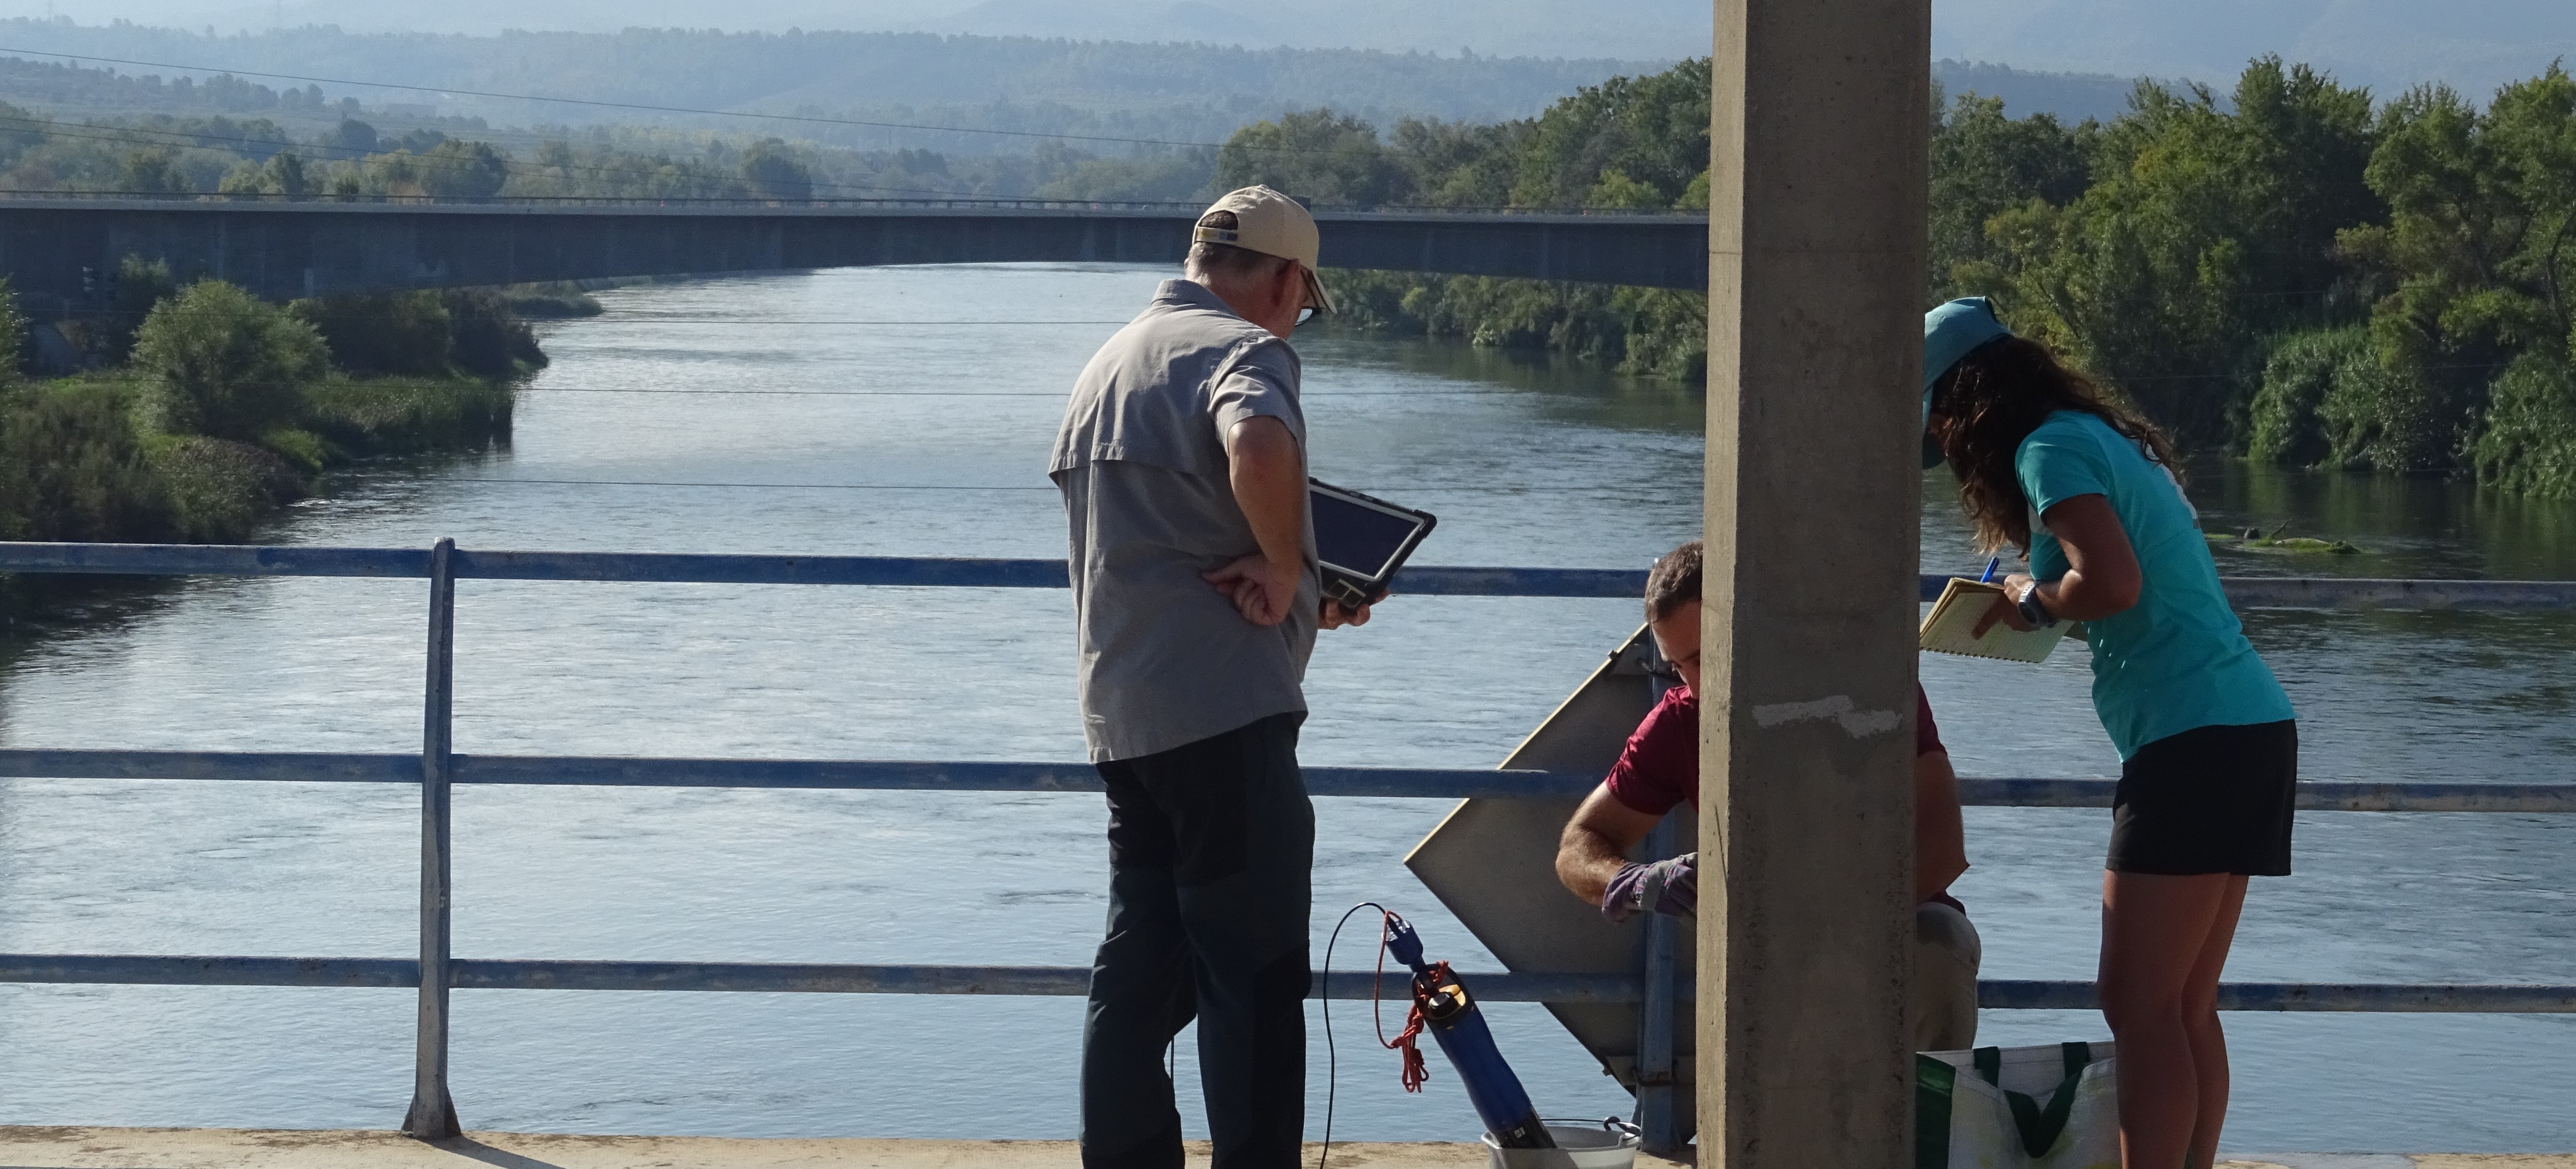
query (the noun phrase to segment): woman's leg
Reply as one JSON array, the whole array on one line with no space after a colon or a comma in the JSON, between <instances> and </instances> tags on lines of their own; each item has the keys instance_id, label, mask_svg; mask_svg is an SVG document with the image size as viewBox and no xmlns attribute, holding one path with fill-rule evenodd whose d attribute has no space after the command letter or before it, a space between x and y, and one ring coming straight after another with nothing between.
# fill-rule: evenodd
<instances>
[{"instance_id":1,"label":"woman's leg","mask_svg":"<svg viewBox=\"0 0 2576 1169\"><path fill-rule=\"evenodd\" d=\"M2209 1169L2214 1163L2229 1100L2230 1078L2226 1042L2216 1005L2217 991L2249 884L2246 875L2228 876L2219 909L2188 979L2184 1008L2199 1093L2197 1120L2187 1164L2192 1169Z\"/></svg>"},{"instance_id":2,"label":"woman's leg","mask_svg":"<svg viewBox=\"0 0 2576 1169\"><path fill-rule=\"evenodd\" d=\"M2124 1169L2202 1169L2208 1162L2187 1160L2198 1150L2202 1112L2210 1094L2204 1090L2198 1059L2207 1056L2222 1117L2226 1088L2223 1045L2212 1009L2205 1026L2199 1025L2195 1011L2214 1004L2217 965L2222 963L2234 916L2227 908L2241 899L2244 879L2225 874L2178 876L2111 871L2105 875L2103 932L2098 989L2104 1014L2119 1047L2118 1090ZM2209 994L2193 994L2213 936L2219 936L2217 961L2208 965ZM2211 1122L2209 1144L2214 1148L2217 1123ZM2223 917L2230 928L2227 936L2217 933Z\"/></svg>"}]
</instances>

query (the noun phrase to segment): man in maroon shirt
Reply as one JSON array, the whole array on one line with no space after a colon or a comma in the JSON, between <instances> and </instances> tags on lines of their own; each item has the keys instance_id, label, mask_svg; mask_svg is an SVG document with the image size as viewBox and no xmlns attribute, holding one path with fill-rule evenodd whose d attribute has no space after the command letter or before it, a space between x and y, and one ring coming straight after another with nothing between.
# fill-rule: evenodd
<instances>
[{"instance_id":1,"label":"man in maroon shirt","mask_svg":"<svg viewBox=\"0 0 2576 1169\"><path fill-rule=\"evenodd\" d=\"M1650 574L1646 594L1647 615L1658 649L1680 678L1639 725L1604 782L1584 801L1564 831L1556 864L1561 882L1616 921L1647 911L1679 915L1696 913L1696 853L1647 863L1630 862L1626 855L1674 807L1698 798L1698 701L1701 629L1701 544L1694 541L1661 558ZM1925 697L1917 687L1915 870L1917 973L1913 994L1917 1050L1958 1050L1973 1047L1976 1028L1976 983L1982 945L1961 904L1946 893L1949 885L1967 869L1955 777Z\"/></svg>"}]
</instances>

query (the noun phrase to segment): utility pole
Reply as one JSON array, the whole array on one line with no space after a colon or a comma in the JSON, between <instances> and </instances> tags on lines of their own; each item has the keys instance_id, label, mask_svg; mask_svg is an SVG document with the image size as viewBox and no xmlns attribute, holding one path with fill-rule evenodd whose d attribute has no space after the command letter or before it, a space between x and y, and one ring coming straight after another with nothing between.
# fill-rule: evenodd
<instances>
[{"instance_id":1,"label":"utility pole","mask_svg":"<svg viewBox=\"0 0 2576 1169\"><path fill-rule=\"evenodd\" d=\"M1930 18L1928 0L1716 0L1713 68L1700 922L1697 991L1700 1164L1711 1169L1900 1169L1911 1164L1911 746L1918 572L1920 316L1924 289Z\"/></svg>"}]
</instances>

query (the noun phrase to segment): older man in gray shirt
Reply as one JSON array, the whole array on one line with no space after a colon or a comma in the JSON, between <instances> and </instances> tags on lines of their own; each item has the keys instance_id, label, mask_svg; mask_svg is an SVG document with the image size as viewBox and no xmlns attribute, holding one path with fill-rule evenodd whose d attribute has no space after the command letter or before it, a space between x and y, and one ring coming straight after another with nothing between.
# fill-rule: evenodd
<instances>
[{"instance_id":1,"label":"older man in gray shirt","mask_svg":"<svg viewBox=\"0 0 2576 1169\"><path fill-rule=\"evenodd\" d=\"M1067 506L1080 651L1078 685L1090 757L1108 786L1111 902L1107 934L1095 957L1084 1035L1081 1149L1086 1167L1180 1169L1182 1131L1162 1053L1194 1016L1215 1169L1291 1169L1301 1141L1313 815L1294 752L1306 709L1300 685L1317 630L1368 619L1321 602L1307 498L1299 359L1286 340L1308 311L1330 308L1315 271L1319 234L1306 210L1279 192L1256 186L1225 195L1199 221L1183 279L1163 281L1149 307L1096 353L1074 388L1049 468Z\"/></svg>"}]
</instances>

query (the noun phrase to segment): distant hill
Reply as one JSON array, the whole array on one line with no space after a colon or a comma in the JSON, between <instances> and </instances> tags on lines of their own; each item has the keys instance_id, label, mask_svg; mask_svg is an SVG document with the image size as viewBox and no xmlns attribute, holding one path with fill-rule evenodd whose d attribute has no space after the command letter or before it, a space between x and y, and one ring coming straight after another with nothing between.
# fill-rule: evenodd
<instances>
[{"instance_id":1,"label":"distant hill","mask_svg":"<svg viewBox=\"0 0 2576 1169\"><path fill-rule=\"evenodd\" d=\"M2212 81L2231 79L2249 58L2270 53L2330 71L2346 82L2370 86L2384 99L2419 81L2445 81L2480 98L2501 83L2537 75L2556 58L2576 59L2576 4L2566 0L2004 0L1943 0L1936 10L1935 55L2007 61L2019 67L2183 76Z\"/></svg>"},{"instance_id":2,"label":"distant hill","mask_svg":"<svg viewBox=\"0 0 2576 1169\"><path fill-rule=\"evenodd\" d=\"M118 59L627 103L1016 131L1211 142L1282 112L1328 106L1388 126L1403 116L1486 123L1533 115L1552 101L1614 75L1656 73L1669 62L1509 58L1352 50L1244 49L1198 44L1140 44L934 34L807 32L780 34L635 29L617 33L367 34L311 28L228 35L131 25L87 26L20 18L0 21L0 99L60 112L253 112L298 121L325 119L344 97L361 101L371 116L424 124L440 114L509 126L626 122L770 132L863 148L912 147L971 153L1025 150L1039 140L980 134L943 134L720 118L326 83L322 97L272 106L260 93L298 88L295 81L249 75L250 85L170 86L181 71L101 60ZM2000 95L2015 115L2048 110L2070 121L2114 116L2124 107L2132 81L2111 75L2035 73L1997 65L1942 61L1934 72L1947 91ZM9 49L77 53L90 68L70 70L59 57L8 58Z\"/></svg>"},{"instance_id":3,"label":"distant hill","mask_svg":"<svg viewBox=\"0 0 2576 1169\"><path fill-rule=\"evenodd\" d=\"M96 66L106 58L611 102L1021 131L1214 142L1243 124L1325 105L1384 124L1406 116L1485 122L1532 116L1559 97L1613 76L1661 71L1670 61L1504 58L1342 49L1246 49L1197 44L1139 44L912 33L790 32L785 34L633 29L617 33L363 34L314 27L231 35L129 25L89 26L20 18L0 21L0 58L17 49L77 54ZM559 103L525 102L324 82L332 100L352 95L371 107L390 102L509 125L611 121L760 130L855 146L984 151L1030 144L986 135L935 135L791 123L767 123ZM173 74L171 69L123 63L124 74ZM297 84L254 75L250 80L278 88Z\"/></svg>"},{"instance_id":4,"label":"distant hill","mask_svg":"<svg viewBox=\"0 0 2576 1169\"><path fill-rule=\"evenodd\" d=\"M2017 118L2045 111L2070 124L2090 118L2106 122L2125 112L2139 78L2110 74L2031 71L1983 62L1944 60L1933 62L1933 79L1951 99L1969 93L2003 98L2007 114Z\"/></svg>"},{"instance_id":5,"label":"distant hill","mask_svg":"<svg viewBox=\"0 0 2576 1169\"><path fill-rule=\"evenodd\" d=\"M324 24L353 30L492 34L508 29L614 32L631 27L915 31L1091 40L1379 50L1663 62L1706 54L1711 39L1707 0L1311 0L1295 6L1256 7L1202 0L725 0L446 0L436 5L391 5L353 0L51 0L50 10L94 26L115 20L229 32ZM2576 60L2576 5L2569 0L1935 0L1933 56L2006 63L2020 69L2225 80L2263 53L2313 63L2388 96L2415 82L2440 79L2480 96L2506 81L2536 75L2558 56Z\"/></svg>"}]
</instances>

